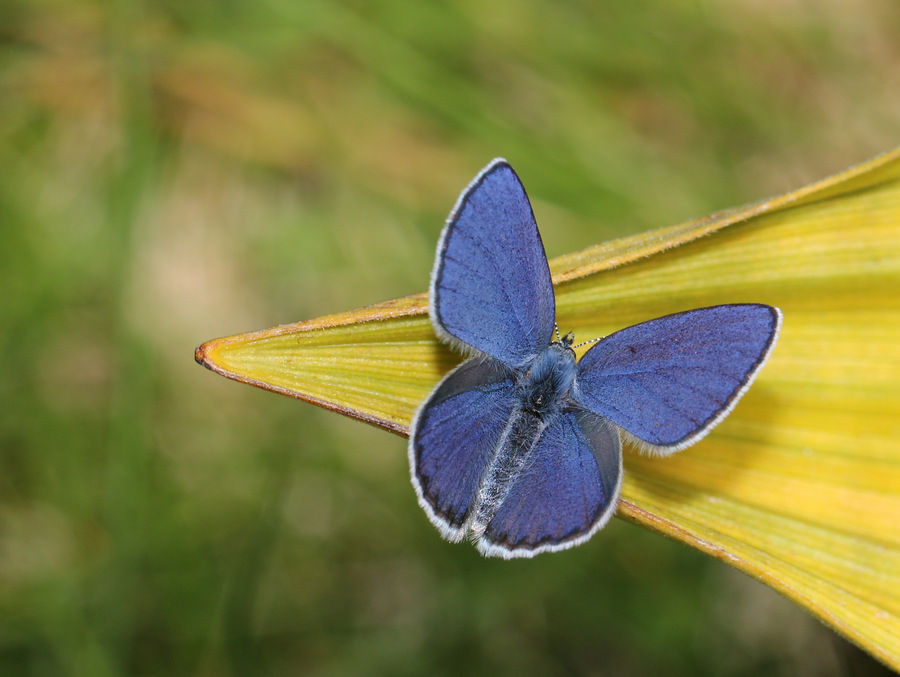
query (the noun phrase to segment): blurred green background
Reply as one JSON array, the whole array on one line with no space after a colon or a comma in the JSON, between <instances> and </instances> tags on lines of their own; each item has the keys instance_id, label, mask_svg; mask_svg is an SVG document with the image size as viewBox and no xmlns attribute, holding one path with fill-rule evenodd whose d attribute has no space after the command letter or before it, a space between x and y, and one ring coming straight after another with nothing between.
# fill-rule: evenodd
<instances>
[{"instance_id":1,"label":"blurred green background","mask_svg":"<svg viewBox=\"0 0 900 677\"><path fill-rule=\"evenodd\" d=\"M460 189L496 154L515 165L531 194L550 256L789 190L897 145L900 138L900 6L893 0L732 0L420 2L267 0L259 1L0 0L0 675L53 675L823 675L880 674L882 668L783 598L722 564L617 519L585 547L514 563L483 560L472 547L443 543L418 506L408 480L405 440L307 405L221 379L193 363L192 348L207 339L335 312L426 289L437 234Z\"/></svg>"}]
</instances>

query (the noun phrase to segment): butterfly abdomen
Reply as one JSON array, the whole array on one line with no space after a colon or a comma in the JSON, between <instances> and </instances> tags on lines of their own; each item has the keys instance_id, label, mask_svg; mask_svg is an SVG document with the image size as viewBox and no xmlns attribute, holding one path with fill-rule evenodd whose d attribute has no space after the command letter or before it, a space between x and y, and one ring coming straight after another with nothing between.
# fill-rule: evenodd
<instances>
[{"instance_id":1,"label":"butterfly abdomen","mask_svg":"<svg viewBox=\"0 0 900 677\"><path fill-rule=\"evenodd\" d=\"M522 472L528 463L530 454L539 440L552 416L539 414L518 406L512 413L505 429L498 442L491 462L488 466L480 484L475 503L475 509L471 514L468 529L477 538L482 534L508 493L514 481Z\"/></svg>"}]
</instances>

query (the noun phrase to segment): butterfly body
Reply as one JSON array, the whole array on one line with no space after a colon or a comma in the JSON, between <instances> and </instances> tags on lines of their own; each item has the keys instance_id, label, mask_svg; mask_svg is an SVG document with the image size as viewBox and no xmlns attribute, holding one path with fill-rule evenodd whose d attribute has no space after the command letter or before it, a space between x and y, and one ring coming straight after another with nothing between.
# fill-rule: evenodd
<instances>
[{"instance_id":1,"label":"butterfly body","mask_svg":"<svg viewBox=\"0 0 900 677\"><path fill-rule=\"evenodd\" d=\"M576 363L571 334L551 342L555 324L555 302L547 261L527 195L509 164L497 159L480 173L459 199L440 238L431 285L430 314L437 334L475 355L446 376L416 412L410 435L409 456L412 481L422 507L446 539L457 542L468 535L484 555L511 558L565 549L587 541L613 515L622 483L622 437L664 455L694 444L725 417L745 391L774 346L782 318L779 310L762 304L734 304L685 311L626 328L599 341Z\"/></svg>"},{"instance_id":2,"label":"butterfly body","mask_svg":"<svg viewBox=\"0 0 900 677\"><path fill-rule=\"evenodd\" d=\"M492 460L483 477L474 506L474 512L468 527L473 536L480 537L494 517L499 506L507 496L514 482L533 460L533 452L547 428L569 403L568 397L575 380L575 355L569 344L553 342L535 358L532 364L518 373L515 387L517 404L510 413L507 423L492 453Z\"/></svg>"}]
</instances>

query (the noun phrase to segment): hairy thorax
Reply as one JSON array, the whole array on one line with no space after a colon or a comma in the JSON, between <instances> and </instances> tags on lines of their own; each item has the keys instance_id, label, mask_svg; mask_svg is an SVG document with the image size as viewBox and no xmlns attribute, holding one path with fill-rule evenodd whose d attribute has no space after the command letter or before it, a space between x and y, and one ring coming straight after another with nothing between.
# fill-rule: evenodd
<instances>
[{"instance_id":1,"label":"hairy thorax","mask_svg":"<svg viewBox=\"0 0 900 677\"><path fill-rule=\"evenodd\" d=\"M575 355L567 336L560 342L552 343L536 357L530 368L526 371L518 384L523 410L545 418L557 412L564 402L575 381L576 371Z\"/></svg>"}]
</instances>

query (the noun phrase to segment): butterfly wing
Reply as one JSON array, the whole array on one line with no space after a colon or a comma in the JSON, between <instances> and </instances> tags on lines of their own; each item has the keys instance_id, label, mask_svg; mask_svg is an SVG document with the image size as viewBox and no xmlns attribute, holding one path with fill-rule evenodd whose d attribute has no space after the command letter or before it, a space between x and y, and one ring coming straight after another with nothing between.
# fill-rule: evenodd
<instances>
[{"instance_id":1,"label":"butterfly wing","mask_svg":"<svg viewBox=\"0 0 900 677\"><path fill-rule=\"evenodd\" d=\"M464 534L464 525L475 500L482 477L508 422L516 400L513 378L509 370L496 360L475 358L466 362L445 377L417 412L410 435L409 458L412 481L422 507L447 540L460 541Z\"/></svg>"},{"instance_id":2,"label":"butterfly wing","mask_svg":"<svg viewBox=\"0 0 900 677\"><path fill-rule=\"evenodd\" d=\"M605 524L615 511L622 480L622 454L618 430L608 421L586 410L577 409L558 414L547 427L532 451L528 462L514 481L494 516L477 542L478 549L485 555L505 557L530 557L541 552L562 550L583 543Z\"/></svg>"},{"instance_id":3,"label":"butterfly wing","mask_svg":"<svg viewBox=\"0 0 900 677\"><path fill-rule=\"evenodd\" d=\"M547 260L529 200L521 183L512 168L503 159L497 159L487 166L462 193L446 224L439 241L430 290L430 315L437 332L444 338L455 339L510 366L523 366L551 341L554 324L555 303Z\"/></svg>"},{"instance_id":4,"label":"butterfly wing","mask_svg":"<svg viewBox=\"0 0 900 677\"><path fill-rule=\"evenodd\" d=\"M768 357L776 341L782 318L780 310L763 304L732 304L697 309L662 317L627 328L608 336L588 351L578 364L576 400L595 413L609 419L655 451L665 454L680 450L696 442L727 415L746 390Z\"/></svg>"}]
</instances>

